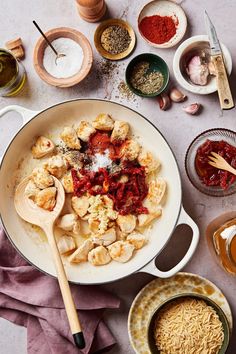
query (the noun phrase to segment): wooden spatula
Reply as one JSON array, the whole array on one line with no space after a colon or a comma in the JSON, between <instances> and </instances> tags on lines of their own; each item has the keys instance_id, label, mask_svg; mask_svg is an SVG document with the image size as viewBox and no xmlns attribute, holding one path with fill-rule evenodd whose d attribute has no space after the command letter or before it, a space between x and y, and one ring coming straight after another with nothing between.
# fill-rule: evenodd
<instances>
[{"instance_id":1,"label":"wooden spatula","mask_svg":"<svg viewBox=\"0 0 236 354\"><path fill-rule=\"evenodd\" d=\"M57 197L56 204L53 211L48 211L39 207L25 195L25 190L26 186L29 181L29 176L20 183L16 189L14 200L15 208L20 217L26 221L42 228L47 236L48 242L50 246L57 273L58 280L68 319L71 331L73 335L76 346L81 349L85 348L85 343L83 334L75 306L70 289L63 264L61 258L54 235L53 228L54 230L54 223L60 214L65 202L65 193L62 184L54 176L55 186L57 189Z\"/></svg>"}]
</instances>

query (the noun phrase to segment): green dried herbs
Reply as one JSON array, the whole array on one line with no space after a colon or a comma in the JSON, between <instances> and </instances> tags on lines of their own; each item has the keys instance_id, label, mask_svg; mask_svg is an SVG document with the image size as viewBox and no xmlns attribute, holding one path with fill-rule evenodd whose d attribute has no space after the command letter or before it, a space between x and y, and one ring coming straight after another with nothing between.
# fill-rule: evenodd
<instances>
[{"instance_id":1,"label":"green dried herbs","mask_svg":"<svg viewBox=\"0 0 236 354\"><path fill-rule=\"evenodd\" d=\"M117 25L114 25L107 27L103 32L101 36L101 44L104 49L111 54L118 54L123 52L128 49L129 46L131 42L131 38L127 29L121 26Z\"/></svg>"},{"instance_id":2,"label":"green dried herbs","mask_svg":"<svg viewBox=\"0 0 236 354\"><path fill-rule=\"evenodd\" d=\"M164 81L164 77L162 73L158 71L150 71L150 64L147 62L144 61L137 63L134 67L131 73L131 77L130 80L132 87L144 94L152 94L157 92L163 85Z\"/></svg>"}]
</instances>

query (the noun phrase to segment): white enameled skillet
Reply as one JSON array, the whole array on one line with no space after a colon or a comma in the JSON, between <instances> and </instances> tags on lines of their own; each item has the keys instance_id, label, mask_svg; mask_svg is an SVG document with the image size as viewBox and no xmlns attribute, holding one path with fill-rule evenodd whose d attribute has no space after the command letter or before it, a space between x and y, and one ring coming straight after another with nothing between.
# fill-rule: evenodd
<instances>
[{"instance_id":1,"label":"white enameled skillet","mask_svg":"<svg viewBox=\"0 0 236 354\"><path fill-rule=\"evenodd\" d=\"M22 221L15 212L13 200L15 187L19 180L31 172L34 163L30 151L31 147L36 136L43 135L50 136L55 140L64 126L78 123L80 119L92 120L98 114L103 112L111 114L115 119L127 121L132 128L132 132L139 140L142 145L153 152L162 162L161 175L167 182L168 188L167 197L161 218L155 222L152 228L148 233L149 240L146 246L137 252L129 262L123 264L113 261L108 265L95 267L87 262L79 265L71 265L65 261L65 267L69 281L84 284L96 284L109 282L117 280L136 272L146 272L162 278L170 277L182 269L193 255L199 240L199 231L197 225L185 212L182 205L182 192L180 175L177 163L174 155L165 139L155 126L143 116L131 109L117 103L96 99L76 99L57 104L39 112L30 110L19 106L8 106L0 111L0 117L9 111L18 111L22 116L24 124L11 141L2 158L0 170L0 213L3 226L11 242L26 260L42 271L56 277L56 272L51 259L47 242L39 242L40 238L36 229ZM178 224L187 224L192 228L193 234L191 243L187 252L181 261L173 268L166 272L161 271L155 267L155 259L167 243Z\"/></svg>"}]
</instances>

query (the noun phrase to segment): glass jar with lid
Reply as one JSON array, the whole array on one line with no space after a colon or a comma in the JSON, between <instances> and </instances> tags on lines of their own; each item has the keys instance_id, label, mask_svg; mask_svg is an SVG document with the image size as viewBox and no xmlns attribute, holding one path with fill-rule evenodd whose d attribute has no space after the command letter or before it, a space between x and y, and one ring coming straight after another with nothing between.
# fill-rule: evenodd
<instances>
[{"instance_id":1,"label":"glass jar with lid","mask_svg":"<svg viewBox=\"0 0 236 354\"><path fill-rule=\"evenodd\" d=\"M236 276L236 211L232 211L223 214L214 219L208 226L206 232L206 236L209 248L212 254L219 264L229 273Z\"/></svg>"}]
</instances>

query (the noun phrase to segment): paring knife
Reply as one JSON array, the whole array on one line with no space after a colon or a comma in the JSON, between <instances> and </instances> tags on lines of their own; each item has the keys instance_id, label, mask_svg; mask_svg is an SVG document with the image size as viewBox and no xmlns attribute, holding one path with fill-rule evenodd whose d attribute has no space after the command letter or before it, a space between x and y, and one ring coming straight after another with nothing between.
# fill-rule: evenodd
<instances>
[{"instance_id":1,"label":"paring knife","mask_svg":"<svg viewBox=\"0 0 236 354\"><path fill-rule=\"evenodd\" d=\"M210 19L207 12L205 10L205 23L208 36L211 50L212 61L214 65L216 73L217 86L221 109L231 109L235 106L233 98L231 92L228 80L227 73L225 68L223 56L219 41L216 32L215 28Z\"/></svg>"}]
</instances>

